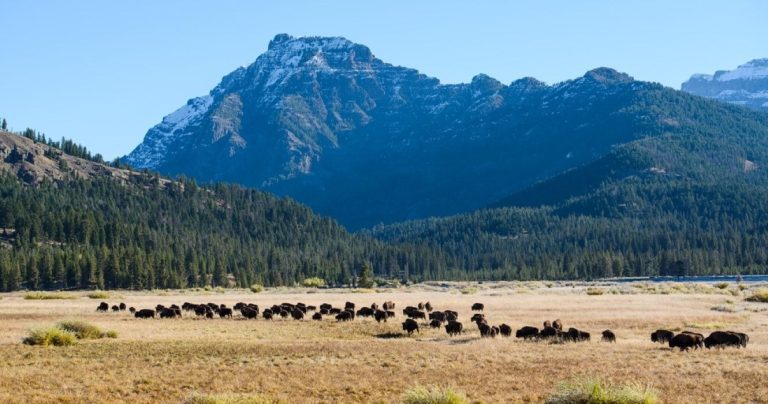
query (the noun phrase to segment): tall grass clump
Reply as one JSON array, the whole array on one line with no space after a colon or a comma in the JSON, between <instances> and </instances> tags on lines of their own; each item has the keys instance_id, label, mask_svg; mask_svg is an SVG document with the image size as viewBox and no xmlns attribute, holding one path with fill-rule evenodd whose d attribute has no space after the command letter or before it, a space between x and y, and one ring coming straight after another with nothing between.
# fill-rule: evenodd
<instances>
[{"instance_id":1,"label":"tall grass clump","mask_svg":"<svg viewBox=\"0 0 768 404\"><path fill-rule=\"evenodd\" d=\"M77 336L71 332L63 330L57 327L49 327L47 328L39 328L30 330L29 335L21 341L27 345L52 346L69 346L77 344Z\"/></svg>"},{"instance_id":2,"label":"tall grass clump","mask_svg":"<svg viewBox=\"0 0 768 404\"><path fill-rule=\"evenodd\" d=\"M263 285L256 283L251 285L250 284L250 288L251 292L255 293L259 293L263 291L264 290Z\"/></svg>"},{"instance_id":3,"label":"tall grass clump","mask_svg":"<svg viewBox=\"0 0 768 404\"><path fill-rule=\"evenodd\" d=\"M752 302L757 302L768 303L768 289L759 289L754 292L751 296L746 298L745 300Z\"/></svg>"},{"instance_id":4,"label":"tall grass clump","mask_svg":"<svg viewBox=\"0 0 768 404\"><path fill-rule=\"evenodd\" d=\"M184 404L271 404L282 403L279 400L269 397L257 394L207 394L193 393L184 400Z\"/></svg>"},{"instance_id":5,"label":"tall grass clump","mask_svg":"<svg viewBox=\"0 0 768 404\"><path fill-rule=\"evenodd\" d=\"M72 299L77 299L77 296L73 294L58 292L29 292L24 295L24 300L49 300Z\"/></svg>"},{"instance_id":6,"label":"tall grass clump","mask_svg":"<svg viewBox=\"0 0 768 404\"><path fill-rule=\"evenodd\" d=\"M87 294L87 297L91 299L107 299L111 296L108 292L99 290L94 291Z\"/></svg>"},{"instance_id":7,"label":"tall grass clump","mask_svg":"<svg viewBox=\"0 0 768 404\"><path fill-rule=\"evenodd\" d=\"M605 291L603 288L595 287L588 287L586 290L586 294L591 296L596 295L602 295L606 292Z\"/></svg>"},{"instance_id":8,"label":"tall grass clump","mask_svg":"<svg viewBox=\"0 0 768 404\"><path fill-rule=\"evenodd\" d=\"M635 383L616 385L594 378L587 378L568 382L560 383L552 394L547 398L545 402L551 404L654 404L659 402L657 394L652 388Z\"/></svg>"},{"instance_id":9,"label":"tall grass clump","mask_svg":"<svg viewBox=\"0 0 768 404\"><path fill-rule=\"evenodd\" d=\"M73 333L79 339L97 339L105 337L107 335L98 327L83 320L65 320L58 323L56 327L65 331Z\"/></svg>"},{"instance_id":10,"label":"tall grass clump","mask_svg":"<svg viewBox=\"0 0 768 404\"><path fill-rule=\"evenodd\" d=\"M469 403L468 398L462 393L450 387L441 388L436 386L427 387L421 386L416 386L406 391L403 397L403 404L464 404Z\"/></svg>"},{"instance_id":11,"label":"tall grass clump","mask_svg":"<svg viewBox=\"0 0 768 404\"><path fill-rule=\"evenodd\" d=\"M311 287L320 288L325 286L326 284L324 279L317 277L310 277L312 278L307 278L302 281L302 285L305 287Z\"/></svg>"}]
</instances>

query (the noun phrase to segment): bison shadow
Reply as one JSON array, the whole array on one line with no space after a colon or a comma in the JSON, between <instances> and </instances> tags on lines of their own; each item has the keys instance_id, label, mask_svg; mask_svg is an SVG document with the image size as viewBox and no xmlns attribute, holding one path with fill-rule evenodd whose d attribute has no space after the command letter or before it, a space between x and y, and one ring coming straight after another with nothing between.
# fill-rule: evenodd
<instances>
[{"instance_id":1,"label":"bison shadow","mask_svg":"<svg viewBox=\"0 0 768 404\"><path fill-rule=\"evenodd\" d=\"M385 333L376 334L375 336L376 338L385 339L389 339L402 338L406 337L406 335L402 333L392 332L387 332Z\"/></svg>"}]
</instances>

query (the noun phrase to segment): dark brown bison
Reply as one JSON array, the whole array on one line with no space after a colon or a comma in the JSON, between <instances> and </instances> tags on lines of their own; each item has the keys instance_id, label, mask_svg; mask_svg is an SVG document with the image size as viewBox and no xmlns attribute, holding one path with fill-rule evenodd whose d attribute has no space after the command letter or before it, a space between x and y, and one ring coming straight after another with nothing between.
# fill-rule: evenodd
<instances>
[{"instance_id":1,"label":"dark brown bison","mask_svg":"<svg viewBox=\"0 0 768 404\"><path fill-rule=\"evenodd\" d=\"M335 317L337 321L351 321L353 318L352 314L354 314L350 311L345 310L336 315Z\"/></svg>"},{"instance_id":2,"label":"dark brown bison","mask_svg":"<svg viewBox=\"0 0 768 404\"><path fill-rule=\"evenodd\" d=\"M610 330L605 330L602 332L602 336L601 340L604 342L615 343L616 341L616 337L614 333Z\"/></svg>"},{"instance_id":3,"label":"dark brown bison","mask_svg":"<svg viewBox=\"0 0 768 404\"><path fill-rule=\"evenodd\" d=\"M333 315L334 314L340 314L342 311L342 309L338 308L332 308L329 310L329 314Z\"/></svg>"},{"instance_id":4,"label":"dark brown bison","mask_svg":"<svg viewBox=\"0 0 768 404\"><path fill-rule=\"evenodd\" d=\"M660 329L655 331L651 335L651 341L663 344L669 342L675 335L672 331Z\"/></svg>"},{"instance_id":5,"label":"dark brown bison","mask_svg":"<svg viewBox=\"0 0 768 404\"><path fill-rule=\"evenodd\" d=\"M382 321L386 322L388 317L387 314L387 312L382 310L376 310L374 313L374 317L377 322L381 322Z\"/></svg>"},{"instance_id":6,"label":"dark brown bison","mask_svg":"<svg viewBox=\"0 0 768 404\"><path fill-rule=\"evenodd\" d=\"M485 318L484 314L480 313L475 313L470 319L471 321L476 322L482 320L486 319Z\"/></svg>"},{"instance_id":7,"label":"dark brown bison","mask_svg":"<svg viewBox=\"0 0 768 404\"><path fill-rule=\"evenodd\" d=\"M567 333L563 334L564 339L568 341L577 342L588 341L591 339L591 335L587 332L576 329L572 327L568 329Z\"/></svg>"},{"instance_id":8,"label":"dark brown bison","mask_svg":"<svg viewBox=\"0 0 768 404\"><path fill-rule=\"evenodd\" d=\"M397 314L393 311L387 310L389 311L385 311L387 316L387 318L394 318L396 315Z\"/></svg>"},{"instance_id":9,"label":"dark brown bison","mask_svg":"<svg viewBox=\"0 0 768 404\"><path fill-rule=\"evenodd\" d=\"M457 321L458 319L458 313L454 311L448 310L446 310L442 313L444 313L447 321Z\"/></svg>"},{"instance_id":10,"label":"dark brown bison","mask_svg":"<svg viewBox=\"0 0 768 404\"><path fill-rule=\"evenodd\" d=\"M416 311L418 311L418 308L413 306L406 306L402 311L404 315L409 316L410 313Z\"/></svg>"},{"instance_id":11,"label":"dark brown bison","mask_svg":"<svg viewBox=\"0 0 768 404\"><path fill-rule=\"evenodd\" d=\"M552 327L552 323L548 320L545 320L543 323L543 327L545 328L550 327Z\"/></svg>"},{"instance_id":12,"label":"dark brown bison","mask_svg":"<svg viewBox=\"0 0 768 404\"><path fill-rule=\"evenodd\" d=\"M458 335L462 332L463 327L462 323L455 321L449 321L445 326L446 331L449 336L453 336Z\"/></svg>"},{"instance_id":13,"label":"dark brown bison","mask_svg":"<svg viewBox=\"0 0 768 404\"><path fill-rule=\"evenodd\" d=\"M474 311L483 311L484 309L484 304L480 303L475 303L471 306L471 310Z\"/></svg>"},{"instance_id":14,"label":"dark brown bison","mask_svg":"<svg viewBox=\"0 0 768 404\"><path fill-rule=\"evenodd\" d=\"M563 329L563 326L561 320L559 319L553 320L552 327L560 331L564 330Z\"/></svg>"},{"instance_id":15,"label":"dark brown bison","mask_svg":"<svg viewBox=\"0 0 768 404\"><path fill-rule=\"evenodd\" d=\"M682 351L688 351L689 348L698 346L698 340L696 335L685 333L681 333L676 335L669 340L669 347L672 348L678 347Z\"/></svg>"},{"instance_id":16,"label":"dark brown bison","mask_svg":"<svg viewBox=\"0 0 768 404\"><path fill-rule=\"evenodd\" d=\"M689 331L683 331L684 334L688 334L693 336L695 340L696 344L695 349L704 348L704 338L703 334Z\"/></svg>"},{"instance_id":17,"label":"dark brown bison","mask_svg":"<svg viewBox=\"0 0 768 404\"><path fill-rule=\"evenodd\" d=\"M357 311L356 315L362 317L369 317L374 315L374 310L369 307L363 307Z\"/></svg>"},{"instance_id":18,"label":"dark brown bison","mask_svg":"<svg viewBox=\"0 0 768 404\"><path fill-rule=\"evenodd\" d=\"M432 320L436 320L442 322L446 321L446 316L444 312L436 311L432 311L434 312L429 313L429 319Z\"/></svg>"},{"instance_id":19,"label":"dark brown bison","mask_svg":"<svg viewBox=\"0 0 768 404\"><path fill-rule=\"evenodd\" d=\"M297 307L296 307L291 311L291 315L294 320L302 320L304 316L304 311Z\"/></svg>"},{"instance_id":20,"label":"dark brown bison","mask_svg":"<svg viewBox=\"0 0 768 404\"><path fill-rule=\"evenodd\" d=\"M313 312L317 310L317 307L313 305L307 305L306 308L307 311Z\"/></svg>"},{"instance_id":21,"label":"dark brown bison","mask_svg":"<svg viewBox=\"0 0 768 404\"><path fill-rule=\"evenodd\" d=\"M319 306L321 310L328 310L332 309L332 305L327 303L324 303Z\"/></svg>"},{"instance_id":22,"label":"dark brown bison","mask_svg":"<svg viewBox=\"0 0 768 404\"><path fill-rule=\"evenodd\" d=\"M119 306L117 305L113 305L111 308L112 311L115 312L119 312L120 310Z\"/></svg>"},{"instance_id":23,"label":"dark brown bison","mask_svg":"<svg viewBox=\"0 0 768 404\"><path fill-rule=\"evenodd\" d=\"M500 328L497 326L492 326L491 329L489 337L494 338L500 334Z\"/></svg>"},{"instance_id":24,"label":"dark brown bison","mask_svg":"<svg viewBox=\"0 0 768 404\"><path fill-rule=\"evenodd\" d=\"M154 318L155 316L155 310L149 309L142 309L135 312L134 315L137 318L144 318L142 319L150 318Z\"/></svg>"},{"instance_id":25,"label":"dark brown bison","mask_svg":"<svg viewBox=\"0 0 768 404\"><path fill-rule=\"evenodd\" d=\"M267 308L262 313L262 317L267 320L271 320L273 317L274 313L271 309Z\"/></svg>"},{"instance_id":26,"label":"dark brown bison","mask_svg":"<svg viewBox=\"0 0 768 404\"><path fill-rule=\"evenodd\" d=\"M379 308L378 304L374 302L374 303L371 304L370 308L374 311L378 310Z\"/></svg>"},{"instance_id":27,"label":"dark brown bison","mask_svg":"<svg viewBox=\"0 0 768 404\"><path fill-rule=\"evenodd\" d=\"M506 337L510 337L512 333L512 327L504 323L499 326L500 334L501 336Z\"/></svg>"},{"instance_id":28,"label":"dark brown bison","mask_svg":"<svg viewBox=\"0 0 768 404\"><path fill-rule=\"evenodd\" d=\"M170 308L166 308L161 311L160 312L160 318L173 318L177 317L177 314L176 310Z\"/></svg>"},{"instance_id":29,"label":"dark brown bison","mask_svg":"<svg viewBox=\"0 0 768 404\"><path fill-rule=\"evenodd\" d=\"M740 339L740 343L742 347L746 348L749 341L749 337L746 333L736 332L732 332L732 333L737 335Z\"/></svg>"},{"instance_id":30,"label":"dark brown bison","mask_svg":"<svg viewBox=\"0 0 768 404\"><path fill-rule=\"evenodd\" d=\"M431 312L433 311L433 307L429 301L428 301L424 304L424 308L425 308L427 312Z\"/></svg>"},{"instance_id":31,"label":"dark brown bison","mask_svg":"<svg viewBox=\"0 0 768 404\"><path fill-rule=\"evenodd\" d=\"M313 320L319 321L322 320L322 314L318 312L315 312L312 317L312 321Z\"/></svg>"},{"instance_id":32,"label":"dark brown bison","mask_svg":"<svg viewBox=\"0 0 768 404\"><path fill-rule=\"evenodd\" d=\"M561 331L556 329L553 327L544 327L540 332L538 336L539 338L543 339L547 339L559 337L561 333Z\"/></svg>"},{"instance_id":33,"label":"dark brown bison","mask_svg":"<svg viewBox=\"0 0 768 404\"><path fill-rule=\"evenodd\" d=\"M393 311L395 308L395 303L391 301L387 301L382 304L382 306L383 310L388 311Z\"/></svg>"},{"instance_id":34,"label":"dark brown bison","mask_svg":"<svg viewBox=\"0 0 768 404\"><path fill-rule=\"evenodd\" d=\"M530 339L536 338L539 334L539 329L528 325L516 331L515 332L515 338ZM548 327L551 328L553 327Z\"/></svg>"},{"instance_id":35,"label":"dark brown bison","mask_svg":"<svg viewBox=\"0 0 768 404\"><path fill-rule=\"evenodd\" d=\"M347 301L345 304L344 309L345 310L355 310L355 304L352 302Z\"/></svg>"},{"instance_id":36,"label":"dark brown bison","mask_svg":"<svg viewBox=\"0 0 768 404\"><path fill-rule=\"evenodd\" d=\"M210 307L204 305L200 305L200 306L195 307L194 311L196 316L205 316L208 311L211 311Z\"/></svg>"},{"instance_id":37,"label":"dark brown bison","mask_svg":"<svg viewBox=\"0 0 768 404\"><path fill-rule=\"evenodd\" d=\"M225 318L225 317L229 318L233 318L232 317L233 312L231 308L225 307L221 307L219 310L219 314L220 318Z\"/></svg>"},{"instance_id":38,"label":"dark brown bison","mask_svg":"<svg viewBox=\"0 0 768 404\"><path fill-rule=\"evenodd\" d=\"M209 308L206 312L205 315L206 319L213 319L214 317L214 310Z\"/></svg>"},{"instance_id":39,"label":"dark brown bison","mask_svg":"<svg viewBox=\"0 0 768 404\"><path fill-rule=\"evenodd\" d=\"M241 315L245 318L248 319L255 319L258 315L258 311L250 307L246 306L240 308Z\"/></svg>"},{"instance_id":40,"label":"dark brown bison","mask_svg":"<svg viewBox=\"0 0 768 404\"><path fill-rule=\"evenodd\" d=\"M109 304L105 302L101 302L97 308L96 311L99 312L107 312L109 309Z\"/></svg>"},{"instance_id":41,"label":"dark brown bison","mask_svg":"<svg viewBox=\"0 0 768 404\"><path fill-rule=\"evenodd\" d=\"M418 308L418 310L424 310L424 304L423 302L419 302L417 306Z\"/></svg>"},{"instance_id":42,"label":"dark brown bison","mask_svg":"<svg viewBox=\"0 0 768 404\"><path fill-rule=\"evenodd\" d=\"M414 320L409 318L405 320L402 324L402 329L407 332L408 335L410 335L415 331L420 333L418 323Z\"/></svg>"},{"instance_id":43,"label":"dark brown bison","mask_svg":"<svg viewBox=\"0 0 768 404\"><path fill-rule=\"evenodd\" d=\"M737 348L742 346L742 341L739 335L735 333L728 331L713 331L709 336L704 339L704 344L706 348L714 348L737 347Z\"/></svg>"},{"instance_id":44,"label":"dark brown bison","mask_svg":"<svg viewBox=\"0 0 768 404\"><path fill-rule=\"evenodd\" d=\"M122 301L119 305L119 310L121 311L125 311L127 307L125 303L123 302Z\"/></svg>"},{"instance_id":45,"label":"dark brown bison","mask_svg":"<svg viewBox=\"0 0 768 404\"><path fill-rule=\"evenodd\" d=\"M478 322L476 323L480 332L481 337L491 337L492 330L491 326L484 322Z\"/></svg>"},{"instance_id":46,"label":"dark brown bison","mask_svg":"<svg viewBox=\"0 0 768 404\"><path fill-rule=\"evenodd\" d=\"M436 320L431 320L429 324L431 328L440 328L442 324L440 321Z\"/></svg>"},{"instance_id":47,"label":"dark brown bison","mask_svg":"<svg viewBox=\"0 0 768 404\"><path fill-rule=\"evenodd\" d=\"M129 310L129 311L131 314L135 314L136 310L134 307L130 307Z\"/></svg>"},{"instance_id":48,"label":"dark brown bison","mask_svg":"<svg viewBox=\"0 0 768 404\"><path fill-rule=\"evenodd\" d=\"M427 317L426 313L422 311L417 310L415 311L411 311L407 316L413 319L421 319L425 320L428 318Z\"/></svg>"}]
</instances>

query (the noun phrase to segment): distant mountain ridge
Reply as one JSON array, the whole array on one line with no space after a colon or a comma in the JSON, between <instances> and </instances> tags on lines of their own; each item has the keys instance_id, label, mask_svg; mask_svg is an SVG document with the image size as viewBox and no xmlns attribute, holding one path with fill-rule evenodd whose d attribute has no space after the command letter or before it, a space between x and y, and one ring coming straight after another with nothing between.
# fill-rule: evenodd
<instances>
[{"instance_id":1,"label":"distant mountain ridge","mask_svg":"<svg viewBox=\"0 0 768 404\"><path fill-rule=\"evenodd\" d=\"M576 79L549 86L533 78L524 78L506 85L481 73L465 84L444 84L413 69L395 66L377 59L367 47L339 37L292 37L281 33L270 42L268 50L247 67L232 71L207 95L192 100L149 130L144 140L125 160L136 168L149 168L170 175L184 174L202 181L234 182L291 197L353 229L404 220L455 214L487 206L547 179L602 158L616 146L647 137L686 130L692 121L703 119L680 111L670 115L665 106L670 103L699 103L704 101L653 83L635 81L632 77L608 68L597 68Z\"/></svg>"},{"instance_id":2,"label":"distant mountain ridge","mask_svg":"<svg viewBox=\"0 0 768 404\"><path fill-rule=\"evenodd\" d=\"M744 64L733 70L719 70L712 75L706 74L695 74L687 81L682 84L681 89L690 93L748 107L760 111L768 112L768 58L756 59Z\"/></svg>"}]
</instances>

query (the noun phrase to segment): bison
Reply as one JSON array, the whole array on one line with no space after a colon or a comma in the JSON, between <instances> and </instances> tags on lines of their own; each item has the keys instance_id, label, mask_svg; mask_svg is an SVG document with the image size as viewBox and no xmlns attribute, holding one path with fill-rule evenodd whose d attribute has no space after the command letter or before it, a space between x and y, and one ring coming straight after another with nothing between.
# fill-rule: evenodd
<instances>
[{"instance_id":1,"label":"bison","mask_svg":"<svg viewBox=\"0 0 768 404\"><path fill-rule=\"evenodd\" d=\"M536 338L539 334L539 329L528 325L516 331L515 332L515 338L530 339ZM551 328L553 327L548 327Z\"/></svg>"},{"instance_id":2,"label":"bison","mask_svg":"<svg viewBox=\"0 0 768 404\"><path fill-rule=\"evenodd\" d=\"M117 305L113 305L111 308L112 311L115 312L119 312L120 310L119 306Z\"/></svg>"},{"instance_id":3,"label":"bison","mask_svg":"<svg viewBox=\"0 0 768 404\"><path fill-rule=\"evenodd\" d=\"M345 304L344 309L345 310L355 310L355 304L352 302L347 301Z\"/></svg>"},{"instance_id":4,"label":"bison","mask_svg":"<svg viewBox=\"0 0 768 404\"><path fill-rule=\"evenodd\" d=\"M574 342L589 341L591 336L588 332L582 331L572 327L562 336L567 340Z\"/></svg>"},{"instance_id":5,"label":"bison","mask_svg":"<svg viewBox=\"0 0 768 404\"><path fill-rule=\"evenodd\" d=\"M350 321L353 319L352 314L354 314L350 311L343 311L341 312L334 317L338 321Z\"/></svg>"},{"instance_id":6,"label":"bison","mask_svg":"<svg viewBox=\"0 0 768 404\"><path fill-rule=\"evenodd\" d=\"M109 306L108 303L105 302L101 302L97 308L96 311L99 312L106 312L109 310Z\"/></svg>"},{"instance_id":7,"label":"bison","mask_svg":"<svg viewBox=\"0 0 768 404\"><path fill-rule=\"evenodd\" d=\"M322 314L318 312L315 312L312 317L312 321L313 320L319 321L322 320Z\"/></svg>"},{"instance_id":8,"label":"bison","mask_svg":"<svg viewBox=\"0 0 768 404\"><path fill-rule=\"evenodd\" d=\"M142 309L135 312L134 315L136 318L140 318L144 319L149 318L155 318L155 310L149 309Z\"/></svg>"},{"instance_id":9,"label":"bison","mask_svg":"<svg viewBox=\"0 0 768 404\"><path fill-rule=\"evenodd\" d=\"M387 312L382 310L376 310L374 313L374 317L377 322L381 322L382 321L386 322L388 317Z\"/></svg>"},{"instance_id":10,"label":"bison","mask_svg":"<svg viewBox=\"0 0 768 404\"><path fill-rule=\"evenodd\" d=\"M651 341L664 344L670 341L674 336L674 332L667 330L659 329L651 334Z\"/></svg>"},{"instance_id":11,"label":"bison","mask_svg":"<svg viewBox=\"0 0 768 404\"><path fill-rule=\"evenodd\" d=\"M462 323L455 321L449 321L445 326L446 331L449 336L453 336L458 335L462 332L463 327Z\"/></svg>"},{"instance_id":12,"label":"bison","mask_svg":"<svg viewBox=\"0 0 768 404\"><path fill-rule=\"evenodd\" d=\"M439 320L431 320L429 324L431 328L435 329L436 328L440 328L442 324Z\"/></svg>"},{"instance_id":13,"label":"bison","mask_svg":"<svg viewBox=\"0 0 768 404\"><path fill-rule=\"evenodd\" d=\"M550 327L552 327L552 325L551 321L547 320L546 319L543 323L543 327L545 328Z\"/></svg>"},{"instance_id":14,"label":"bison","mask_svg":"<svg viewBox=\"0 0 768 404\"><path fill-rule=\"evenodd\" d=\"M698 346L697 336L691 334L685 333L680 334L676 335L669 340L669 347L674 348L676 347L680 349L680 351L688 351L689 348Z\"/></svg>"},{"instance_id":15,"label":"bison","mask_svg":"<svg viewBox=\"0 0 768 404\"><path fill-rule=\"evenodd\" d=\"M431 312L433 311L433 307L429 301L424 304L424 308L425 308L427 312Z\"/></svg>"},{"instance_id":16,"label":"bison","mask_svg":"<svg viewBox=\"0 0 768 404\"><path fill-rule=\"evenodd\" d=\"M474 303L473 305L472 303L471 310L474 311L483 311L484 309L484 304L480 303Z\"/></svg>"},{"instance_id":17,"label":"bison","mask_svg":"<svg viewBox=\"0 0 768 404\"><path fill-rule=\"evenodd\" d=\"M704 348L704 338L703 334L693 332L689 331L683 331L684 334L688 334L693 336L695 340L696 344L695 349Z\"/></svg>"},{"instance_id":18,"label":"bison","mask_svg":"<svg viewBox=\"0 0 768 404\"><path fill-rule=\"evenodd\" d=\"M484 314L478 313L477 313L473 315L470 320L474 322L481 321L485 319L485 318Z\"/></svg>"},{"instance_id":19,"label":"bison","mask_svg":"<svg viewBox=\"0 0 768 404\"><path fill-rule=\"evenodd\" d=\"M616 337L614 333L610 330L604 330L602 333L602 337L601 339L603 342L614 343L616 342Z\"/></svg>"},{"instance_id":20,"label":"bison","mask_svg":"<svg viewBox=\"0 0 768 404\"><path fill-rule=\"evenodd\" d=\"M387 301L382 304L382 306L383 310L387 311L391 311L395 309L395 303L391 301Z\"/></svg>"},{"instance_id":21,"label":"bison","mask_svg":"<svg viewBox=\"0 0 768 404\"><path fill-rule=\"evenodd\" d=\"M540 332L538 336L539 338L546 339L552 338L559 337L561 333L561 331L553 327L544 327Z\"/></svg>"},{"instance_id":22,"label":"bison","mask_svg":"<svg viewBox=\"0 0 768 404\"><path fill-rule=\"evenodd\" d=\"M241 315L245 318L248 319L255 319L258 315L258 311L250 307L245 306L240 308Z\"/></svg>"},{"instance_id":23,"label":"bison","mask_svg":"<svg viewBox=\"0 0 768 404\"><path fill-rule=\"evenodd\" d=\"M742 341L739 335L735 333L727 331L713 331L709 336L704 339L704 343L705 347L709 349L713 347L718 347L723 348L731 346L732 347L738 347L742 346Z\"/></svg>"},{"instance_id":24,"label":"bison","mask_svg":"<svg viewBox=\"0 0 768 404\"><path fill-rule=\"evenodd\" d=\"M135 314L136 310L134 307L130 307L129 310L129 311L131 314Z\"/></svg>"},{"instance_id":25,"label":"bison","mask_svg":"<svg viewBox=\"0 0 768 404\"><path fill-rule=\"evenodd\" d=\"M160 312L160 318L173 318L177 317L177 314L176 310L170 308L166 308L161 311Z\"/></svg>"},{"instance_id":26,"label":"bison","mask_svg":"<svg viewBox=\"0 0 768 404\"><path fill-rule=\"evenodd\" d=\"M427 317L426 313L422 311L417 310L415 311L411 311L407 316L413 319L421 319L425 320L428 318Z\"/></svg>"},{"instance_id":27,"label":"bison","mask_svg":"<svg viewBox=\"0 0 768 404\"><path fill-rule=\"evenodd\" d=\"M512 333L512 328L508 325L503 323L499 326L500 334L501 336L506 337L510 337Z\"/></svg>"},{"instance_id":28,"label":"bison","mask_svg":"<svg viewBox=\"0 0 768 404\"><path fill-rule=\"evenodd\" d=\"M304 311L303 311L299 308L297 307L292 310L291 315L294 320L302 320L304 316Z\"/></svg>"},{"instance_id":29,"label":"bison","mask_svg":"<svg viewBox=\"0 0 768 404\"><path fill-rule=\"evenodd\" d=\"M321 310L328 310L332 309L332 305L327 303L324 303L319 306Z\"/></svg>"},{"instance_id":30,"label":"bison","mask_svg":"<svg viewBox=\"0 0 768 404\"><path fill-rule=\"evenodd\" d=\"M362 317L369 317L374 315L374 311L372 308L368 307L363 307L357 311L356 315Z\"/></svg>"},{"instance_id":31,"label":"bison","mask_svg":"<svg viewBox=\"0 0 768 404\"><path fill-rule=\"evenodd\" d=\"M418 323L414 320L409 318L405 320L402 324L402 329L407 332L408 335L410 335L415 331L420 333Z\"/></svg>"},{"instance_id":32,"label":"bison","mask_svg":"<svg viewBox=\"0 0 768 404\"><path fill-rule=\"evenodd\" d=\"M122 301L119 305L120 312L121 311L125 311L127 307L125 303L123 302Z\"/></svg>"},{"instance_id":33,"label":"bison","mask_svg":"<svg viewBox=\"0 0 768 404\"><path fill-rule=\"evenodd\" d=\"M232 317L233 312L231 308L223 307L222 306L219 310L219 314L220 318L225 318L225 317L229 318L233 318Z\"/></svg>"},{"instance_id":34,"label":"bison","mask_svg":"<svg viewBox=\"0 0 768 404\"><path fill-rule=\"evenodd\" d=\"M265 309L262 313L262 317L267 320L271 320L273 317L273 311L270 309Z\"/></svg>"},{"instance_id":35,"label":"bison","mask_svg":"<svg viewBox=\"0 0 768 404\"><path fill-rule=\"evenodd\" d=\"M560 331L564 330L563 329L563 326L561 320L559 319L553 320L552 327Z\"/></svg>"},{"instance_id":36,"label":"bison","mask_svg":"<svg viewBox=\"0 0 768 404\"><path fill-rule=\"evenodd\" d=\"M491 326L484 322L477 322L477 325L480 332L481 337L491 337L492 330Z\"/></svg>"}]
</instances>

